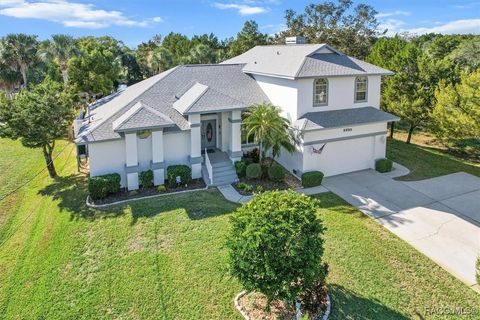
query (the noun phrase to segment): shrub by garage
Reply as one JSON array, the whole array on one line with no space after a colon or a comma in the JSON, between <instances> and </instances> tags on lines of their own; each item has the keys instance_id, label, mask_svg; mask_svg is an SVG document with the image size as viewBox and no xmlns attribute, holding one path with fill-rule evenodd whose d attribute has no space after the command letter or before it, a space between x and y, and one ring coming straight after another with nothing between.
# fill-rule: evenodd
<instances>
[{"instance_id":1,"label":"shrub by garage","mask_svg":"<svg viewBox=\"0 0 480 320\"><path fill-rule=\"evenodd\" d=\"M249 164L246 168L246 177L249 179L258 179L261 177L262 169L260 164L258 163L251 163L253 164Z\"/></svg>"},{"instance_id":2,"label":"shrub by garage","mask_svg":"<svg viewBox=\"0 0 480 320\"><path fill-rule=\"evenodd\" d=\"M321 185L324 175L322 172L318 171L309 171L311 172L306 172L302 174L301 178L302 182L302 186L306 188L313 187Z\"/></svg>"},{"instance_id":3,"label":"shrub by garage","mask_svg":"<svg viewBox=\"0 0 480 320\"><path fill-rule=\"evenodd\" d=\"M269 179L275 182L283 182L285 178L285 172L283 168L280 165L274 164L268 168L268 173Z\"/></svg>"},{"instance_id":4,"label":"shrub by garage","mask_svg":"<svg viewBox=\"0 0 480 320\"><path fill-rule=\"evenodd\" d=\"M191 182L192 176L191 168L189 166L185 165L175 165L167 167L167 186L173 188L177 186L177 178L178 176L180 180L179 183L183 185L189 184Z\"/></svg>"},{"instance_id":5,"label":"shrub by garage","mask_svg":"<svg viewBox=\"0 0 480 320\"><path fill-rule=\"evenodd\" d=\"M380 159L376 160L375 165L375 170L379 172L384 173L392 171L393 163L393 161L389 159L385 158Z\"/></svg>"},{"instance_id":6,"label":"shrub by garage","mask_svg":"<svg viewBox=\"0 0 480 320\"><path fill-rule=\"evenodd\" d=\"M103 199L110 194L114 194L119 192L120 186L121 176L116 173L111 174L103 175L100 176L90 177L88 187L89 194L92 199L97 200Z\"/></svg>"}]
</instances>

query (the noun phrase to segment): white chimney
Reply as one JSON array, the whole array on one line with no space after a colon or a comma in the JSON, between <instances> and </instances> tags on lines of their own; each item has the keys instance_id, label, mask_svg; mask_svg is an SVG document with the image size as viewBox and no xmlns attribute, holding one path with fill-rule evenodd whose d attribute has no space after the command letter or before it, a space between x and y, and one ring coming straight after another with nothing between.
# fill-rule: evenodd
<instances>
[{"instance_id":1,"label":"white chimney","mask_svg":"<svg viewBox=\"0 0 480 320\"><path fill-rule=\"evenodd\" d=\"M287 45L296 44L305 44L306 42L304 37L300 36L295 36L291 37L287 37L285 38L285 42Z\"/></svg>"}]
</instances>

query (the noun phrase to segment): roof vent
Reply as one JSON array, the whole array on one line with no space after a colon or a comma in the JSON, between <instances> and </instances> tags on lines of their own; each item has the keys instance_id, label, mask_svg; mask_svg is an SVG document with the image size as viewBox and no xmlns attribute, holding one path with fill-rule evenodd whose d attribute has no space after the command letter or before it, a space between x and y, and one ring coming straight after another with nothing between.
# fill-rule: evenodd
<instances>
[{"instance_id":1,"label":"roof vent","mask_svg":"<svg viewBox=\"0 0 480 320\"><path fill-rule=\"evenodd\" d=\"M285 38L285 42L287 45L296 44L305 44L306 42L305 38L302 36L295 36L291 37L287 37Z\"/></svg>"}]
</instances>

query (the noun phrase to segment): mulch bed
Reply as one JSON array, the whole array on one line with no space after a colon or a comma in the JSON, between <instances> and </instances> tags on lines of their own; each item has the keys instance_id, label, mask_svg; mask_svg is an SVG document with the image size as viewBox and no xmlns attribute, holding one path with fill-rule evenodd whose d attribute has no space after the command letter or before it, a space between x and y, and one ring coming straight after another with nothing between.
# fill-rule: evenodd
<instances>
[{"instance_id":1,"label":"mulch bed","mask_svg":"<svg viewBox=\"0 0 480 320\"><path fill-rule=\"evenodd\" d=\"M265 191L272 190L279 190L296 189L301 187L301 181L291 173L285 169L285 180L282 182L274 182L269 179L267 174L264 173L260 179L248 179L245 177L240 177L239 182L254 186L253 187L254 193L258 186L263 187ZM237 183L232 184L236 190L242 195L250 195L253 193L245 192L244 190L237 187ZM265 161L270 161L271 164L272 159L268 159ZM276 161L275 163L279 165Z\"/></svg>"},{"instance_id":2,"label":"mulch bed","mask_svg":"<svg viewBox=\"0 0 480 320\"><path fill-rule=\"evenodd\" d=\"M253 320L295 320L295 309L293 304L289 304L282 301L273 301L270 307L270 312L267 311L267 299L263 294L255 292L249 292L241 297L238 302L243 312ZM318 315L309 318L312 319L321 319L325 311L320 311ZM322 310L326 310L326 304L319 307Z\"/></svg>"},{"instance_id":3,"label":"mulch bed","mask_svg":"<svg viewBox=\"0 0 480 320\"><path fill-rule=\"evenodd\" d=\"M172 193L181 191L201 189L205 188L206 186L203 179L193 179L187 186L183 186L176 188L169 188L164 192L158 192L157 187L147 188L143 188L136 190L136 194L131 194L126 188L122 188L118 193L107 196L105 199L97 200L91 199L92 204L97 205L101 205L113 203L118 201L127 200L149 196Z\"/></svg>"}]
</instances>

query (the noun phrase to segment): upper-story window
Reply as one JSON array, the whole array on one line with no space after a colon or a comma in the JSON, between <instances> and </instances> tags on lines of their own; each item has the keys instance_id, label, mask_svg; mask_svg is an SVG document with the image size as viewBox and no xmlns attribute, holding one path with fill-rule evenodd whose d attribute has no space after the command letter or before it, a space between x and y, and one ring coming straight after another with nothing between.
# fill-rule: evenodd
<instances>
[{"instance_id":1,"label":"upper-story window","mask_svg":"<svg viewBox=\"0 0 480 320\"><path fill-rule=\"evenodd\" d=\"M355 102L365 102L367 101L367 97L368 81L366 76L360 76L356 78L355 83Z\"/></svg>"},{"instance_id":2,"label":"upper-story window","mask_svg":"<svg viewBox=\"0 0 480 320\"><path fill-rule=\"evenodd\" d=\"M314 105L317 106L327 105L328 101L328 80L325 78L319 78L314 81Z\"/></svg>"}]
</instances>

